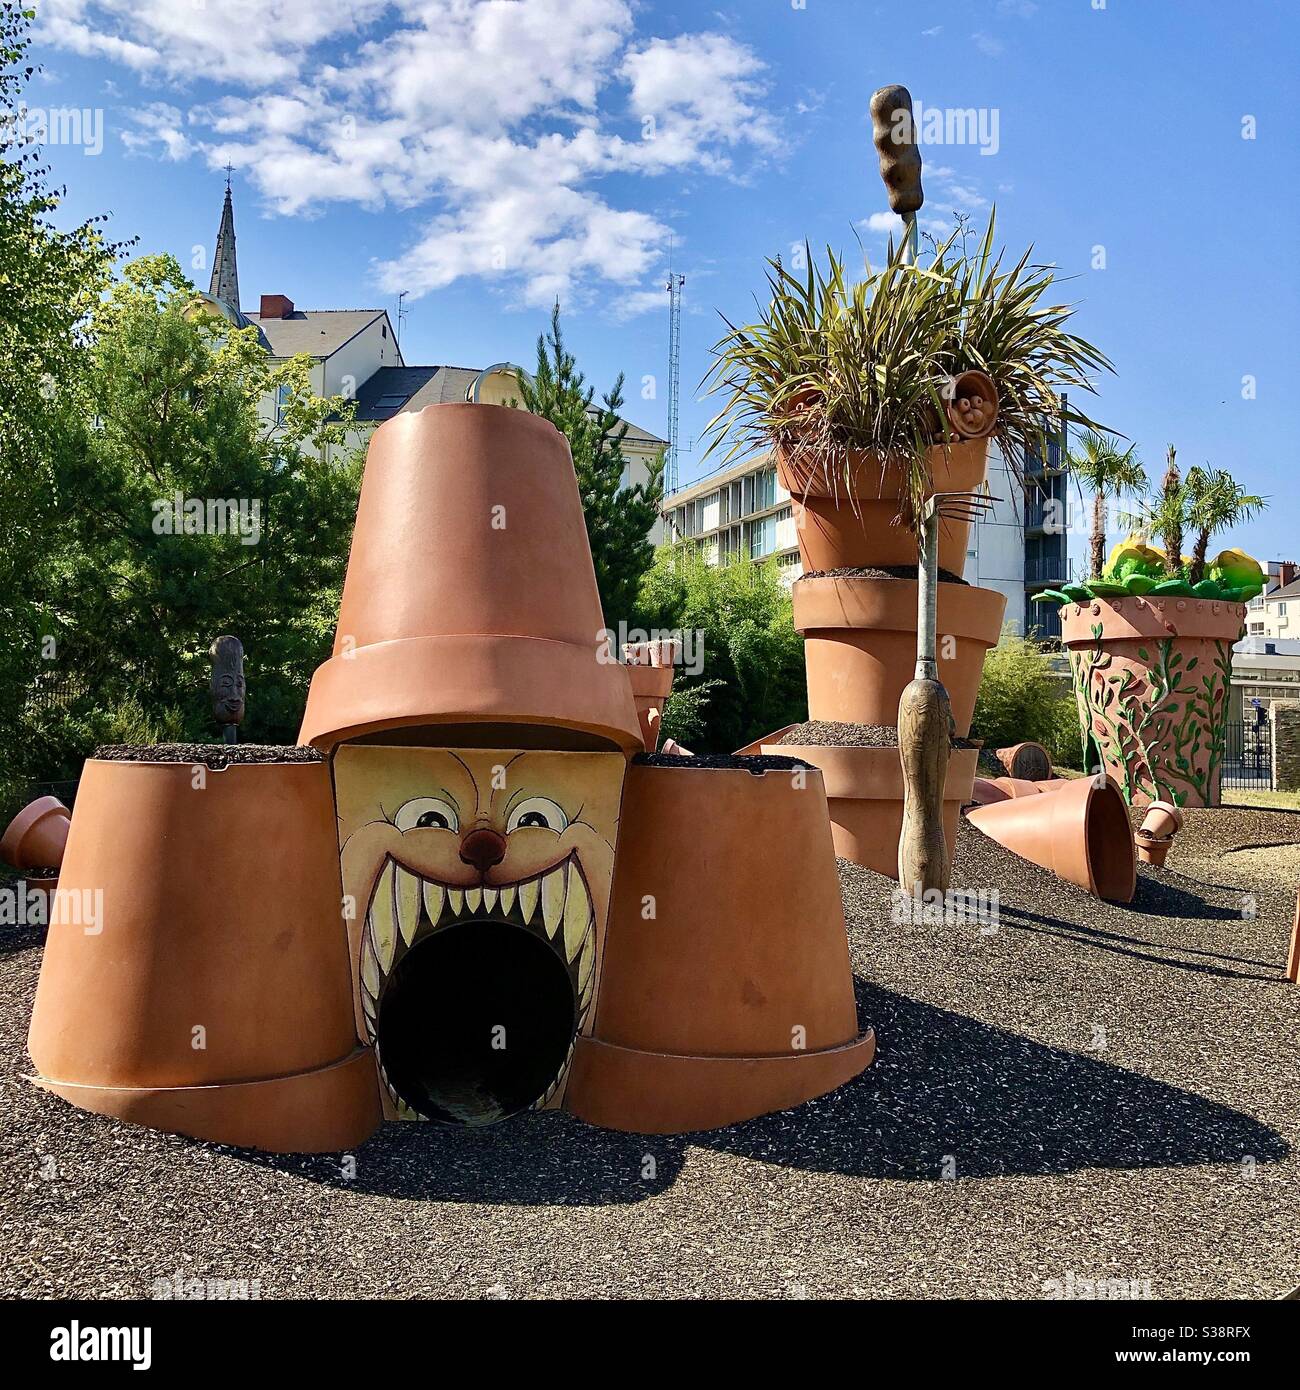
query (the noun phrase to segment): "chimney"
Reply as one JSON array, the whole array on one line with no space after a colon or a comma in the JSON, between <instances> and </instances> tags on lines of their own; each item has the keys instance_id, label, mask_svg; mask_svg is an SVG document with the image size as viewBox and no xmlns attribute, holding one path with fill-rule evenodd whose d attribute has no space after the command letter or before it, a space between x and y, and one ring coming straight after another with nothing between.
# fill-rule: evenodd
<instances>
[{"instance_id":1,"label":"chimney","mask_svg":"<svg viewBox=\"0 0 1300 1390\"><path fill-rule=\"evenodd\" d=\"M1294 581L1300 571L1295 561L1281 561L1279 565L1279 588Z\"/></svg>"},{"instance_id":2,"label":"chimney","mask_svg":"<svg viewBox=\"0 0 1300 1390\"><path fill-rule=\"evenodd\" d=\"M294 312L294 304L287 296L276 294L269 295L263 294L260 299L260 311L259 315L261 319L283 319L291 316Z\"/></svg>"}]
</instances>

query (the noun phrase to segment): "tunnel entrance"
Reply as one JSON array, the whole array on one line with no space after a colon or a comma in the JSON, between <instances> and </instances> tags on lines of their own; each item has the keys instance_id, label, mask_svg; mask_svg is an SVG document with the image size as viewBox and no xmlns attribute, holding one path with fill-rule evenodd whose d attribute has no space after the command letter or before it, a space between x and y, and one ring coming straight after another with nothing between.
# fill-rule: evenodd
<instances>
[{"instance_id":1,"label":"tunnel entrance","mask_svg":"<svg viewBox=\"0 0 1300 1390\"><path fill-rule=\"evenodd\" d=\"M420 940L400 961L386 985L375 1030L386 1074L393 1089L408 1105L434 1120L457 1125L483 1125L502 1119L532 1106L557 1076L577 1030L577 997L568 969L548 943L527 929L509 922L478 919L452 924Z\"/></svg>"}]
</instances>

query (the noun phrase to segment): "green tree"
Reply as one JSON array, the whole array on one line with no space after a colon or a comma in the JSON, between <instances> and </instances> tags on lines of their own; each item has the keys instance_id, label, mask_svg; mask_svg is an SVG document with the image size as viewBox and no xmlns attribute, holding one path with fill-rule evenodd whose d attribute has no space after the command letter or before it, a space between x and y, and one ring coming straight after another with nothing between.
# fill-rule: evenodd
<instances>
[{"instance_id":1,"label":"green tree","mask_svg":"<svg viewBox=\"0 0 1300 1390\"><path fill-rule=\"evenodd\" d=\"M53 222L64 194L50 183L39 149L25 133L23 95L34 70L28 61L30 14L15 4L0 5L0 496L3 500L4 534L0 560L0 814L12 806L36 772L35 751L23 730L36 689L49 671L47 637L53 629L47 599L58 532L59 463L81 431L71 392L86 364L88 315L109 283L118 248L104 240L102 217L64 231Z\"/></svg>"},{"instance_id":2,"label":"green tree","mask_svg":"<svg viewBox=\"0 0 1300 1390\"><path fill-rule=\"evenodd\" d=\"M700 643L701 669L696 672L679 670L664 715L663 735L676 738L697 752L729 752L764 734L807 718L803 642L794 629L790 595L781 582L775 560L760 565L742 559L711 567L691 545L661 546L640 587L640 621L649 630L679 630Z\"/></svg>"},{"instance_id":3,"label":"green tree","mask_svg":"<svg viewBox=\"0 0 1300 1390\"><path fill-rule=\"evenodd\" d=\"M623 374L599 403L563 342L558 301L552 312L549 334L539 335L534 380L520 379L521 401L528 410L552 422L569 441L582 502L603 611L608 625L632 618L640 581L655 559L649 534L659 515L662 498L662 457L651 467L649 481L624 488L622 481L627 462L622 449L628 426L618 415L623 405Z\"/></svg>"},{"instance_id":4,"label":"green tree","mask_svg":"<svg viewBox=\"0 0 1300 1390\"><path fill-rule=\"evenodd\" d=\"M125 707L165 728L179 730L201 740L214 735L207 692L210 642L221 632L235 633L246 647L249 699L245 738L293 742L312 669L327 655L356 503L361 458L342 451L350 404L312 396L309 358L272 363L252 328L239 329L197 307L195 292L171 256L133 261L93 316L91 345L78 391L84 428L64 464L59 522L65 547L52 590L60 668L73 690L63 727L46 730L50 755L73 765L86 751L84 736ZM260 401L281 401L278 424L259 416Z\"/></svg>"},{"instance_id":5,"label":"green tree","mask_svg":"<svg viewBox=\"0 0 1300 1390\"><path fill-rule=\"evenodd\" d=\"M1106 560L1106 498L1142 491L1146 485L1145 473L1135 453L1135 445L1121 452L1113 436L1089 429L1084 433L1078 447L1068 455L1068 465L1080 484L1086 485L1093 494L1093 511L1090 535L1090 576L1100 577Z\"/></svg>"},{"instance_id":6,"label":"green tree","mask_svg":"<svg viewBox=\"0 0 1300 1390\"><path fill-rule=\"evenodd\" d=\"M1188 577L1193 585L1205 578L1209 540L1221 531L1250 521L1266 507L1268 501L1262 496L1248 493L1226 470L1213 469L1208 466L1190 468L1185 481L1188 523L1197 531Z\"/></svg>"},{"instance_id":7,"label":"green tree","mask_svg":"<svg viewBox=\"0 0 1300 1390\"><path fill-rule=\"evenodd\" d=\"M1172 577L1180 577L1183 572L1182 550L1184 530L1187 519L1188 495L1176 463L1176 448L1172 443L1167 446L1167 467L1152 516L1151 530L1162 539L1167 573Z\"/></svg>"},{"instance_id":8,"label":"green tree","mask_svg":"<svg viewBox=\"0 0 1300 1390\"><path fill-rule=\"evenodd\" d=\"M1043 646L1006 629L997 645L987 652L972 725L972 736L983 739L987 751L1026 741L1042 743L1056 766L1081 769L1083 762L1079 721L1068 669L1056 670L1051 656Z\"/></svg>"}]
</instances>

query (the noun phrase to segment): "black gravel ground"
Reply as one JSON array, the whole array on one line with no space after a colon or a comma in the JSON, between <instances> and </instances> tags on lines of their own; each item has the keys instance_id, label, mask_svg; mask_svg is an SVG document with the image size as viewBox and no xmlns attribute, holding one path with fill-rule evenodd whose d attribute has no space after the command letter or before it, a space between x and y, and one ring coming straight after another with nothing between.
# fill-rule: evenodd
<instances>
[{"instance_id":1,"label":"black gravel ground","mask_svg":"<svg viewBox=\"0 0 1300 1390\"><path fill-rule=\"evenodd\" d=\"M769 771L791 771L798 768L808 769L811 765L795 757L774 755L702 754L685 757L667 753L644 753L634 756L632 763L639 765L688 771L715 770L746 770L757 776Z\"/></svg>"},{"instance_id":2,"label":"black gravel ground","mask_svg":"<svg viewBox=\"0 0 1300 1390\"><path fill-rule=\"evenodd\" d=\"M148 746L126 745L104 745L95 749L94 757L99 760L196 764L204 764L212 770L219 770L231 764L306 763L324 761L324 755L316 749L305 746L212 743L208 744L173 743Z\"/></svg>"},{"instance_id":3,"label":"black gravel ground","mask_svg":"<svg viewBox=\"0 0 1300 1390\"><path fill-rule=\"evenodd\" d=\"M844 567L821 571L804 572L798 578L805 579L827 578L918 579L918 565L899 565L883 567ZM939 582L965 585L969 583L960 575L940 567L938 571Z\"/></svg>"},{"instance_id":4,"label":"black gravel ground","mask_svg":"<svg viewBox=\"0 0 1300 1390\"><path fill-rule=\"evenodd\" d=\"M897 727L893 725L874 725L826 721L809 721L793 727L778 741L782 744L816 746L898 747ZM968 739L954 738L951 745L957 749L979 746Z\"/></svg>"},{"instance_id":5,"label":"black gravel ground","mask_svg":"<svg viewBox=\"0 0 1300 1390\"><path fill-rule=\"evenodd\" d=\"M1297 840L1300 818L1269 811L1192 813L1164 871L1144 870L1133 908L1106 907L962 827L956 884L1002 890L997 924L893 925L892 883L867 870L841 865L861 1014L879 1033L877 1063L842 1091L792 1111L705 1135L654 1139L595 1130L563 1114L532 1114L488 1130L453 1132L426 1125L389 1125L355 1154L355 1174L338 1158L277 1158L208 1146L82 1114L27 1084L23 1042L41 953L36 933L0 930L0 1104L0 1295L139 1296L171 1277L256 1280L260 1296L531 1297L1041 1297L1051 1280L1132 1279L1152 1297L1276 1297L1300 1284L1296 1039L1300 1032L1300 991L1280 979L1294 896L1199 867L1209 846Z\"/></svg>"}]
</instances>

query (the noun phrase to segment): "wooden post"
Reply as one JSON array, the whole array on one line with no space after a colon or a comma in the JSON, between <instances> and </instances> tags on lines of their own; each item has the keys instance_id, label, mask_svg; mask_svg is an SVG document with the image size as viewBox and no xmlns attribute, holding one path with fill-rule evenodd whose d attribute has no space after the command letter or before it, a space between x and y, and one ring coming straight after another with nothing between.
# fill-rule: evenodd
<instances>
[{"instance_id":1,"label":"wooden post","mask_svg":"<svg viewBox=\"0 0 1300 1390\"><path fill-rule=\"evenodd\" d=\"M1296 908L1289 947L1286 977L1291 983L1300 983L1300 891L1298 891Z\"/></svg>"},{"instance_id":2,"label":"wooden post","mask_svg":"<svg viewBox=\"0 0 1300 1390\"><path fill-rule=\"evenodd\" d=\"M898 852L899 885L904 892L948 889L952 866L943 830L943 796L954 726L947 691L937 677L937 607L939 510L934 497L925 504L919 553L917 653L915 676L900 697L897 726L904 787L903 823Z\"/></svg>"}]
</instances>

